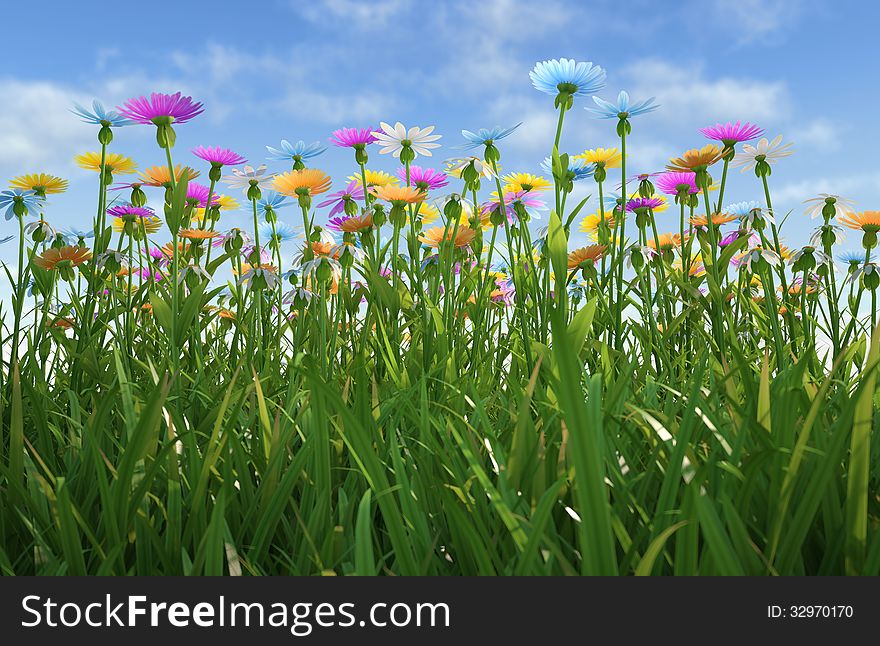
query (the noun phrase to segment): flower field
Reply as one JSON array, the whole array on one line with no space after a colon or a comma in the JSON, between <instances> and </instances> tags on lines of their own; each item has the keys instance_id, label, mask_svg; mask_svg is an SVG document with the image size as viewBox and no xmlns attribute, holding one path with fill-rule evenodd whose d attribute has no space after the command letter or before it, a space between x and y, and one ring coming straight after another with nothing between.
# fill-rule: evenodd
<instances>
[{"instance_id":1,"label":"flower field","mask_svg":"<svg viewBox=\"0 0 880 646\"><path fill-rule=\"evenodd\" d=\"M3 574L420 575L880 575L880 456L874 436L880 338L877 329L879 211L862 210L841 195L805 195L803 208L790 213L773 208L773 169L796 151L792 143L751 123L694 124L693 149L670 150L666 168L632 168L630 137L658 106L654 99L608 91L605 70L591 63L560 59L537 63L529 78L558 122L539 175L505 165L505 145L525 124L440 135L433 127L387 122L338 128L325 142L254 146L247 156L216 144L183 151L176 136L211 108L186 95L153 93L112 108L74 106L71 117L94 129L97 149L70 156L95 185L92 227L70 230L63 206L67 180L40 171L12 178L0 201L18 256L5 269L11 292L1 305L0 570ZM605 127L605 138L561 149L567 113L585 109ZM140 161L125 155L126 135L135 128L155 133L155 159ZM322 156L349 160L350 176L331 177L321 169ZM813 229L808 246L786 247L785 232ZM725 199L734 184L755 198L738 204Z\"/></svg>"}]
</instances>

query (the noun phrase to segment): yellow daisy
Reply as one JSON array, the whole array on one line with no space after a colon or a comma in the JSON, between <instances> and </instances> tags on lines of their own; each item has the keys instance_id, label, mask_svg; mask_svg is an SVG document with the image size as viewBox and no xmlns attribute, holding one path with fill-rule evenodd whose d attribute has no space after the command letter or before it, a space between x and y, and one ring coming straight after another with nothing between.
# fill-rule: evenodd
<instances>
[{"instance_id":1,"label":"yellow daisy","mask_svg":"<svg viewBox=\"0 0 880 646\"><path fill-rule=\"evenodd\" d=\"M170 185L170 174L167 166L153 166L138 174L144 186L163 187L168 188ZM182 166L179 164L174 167L175 178L176 182L180 180L184 171L188 172L187 173L188 182L199 176L199 171L187 166Z\"/></svg>"},{"instance_id":2,"label":"yellow daisy","mask_svg":"<svg viewBox=\"0 0 880 646\"><path fill-rule=\"evenodd\" d=\"M136 172L136 163L130 158L118 153L107 153L105 159L105 166L107 171L113 174L130 174ZM75 156L74 161L82 168L97 172L101 172L101 153L91 151Z\"/></svg>"},{"instance_id":3,"label":"yellow daisy","mask_svg":"<svg viewBox=\"0 0 880 646\"><path fill-rule=\"evenodd\" d=\"M64 192L68 187L67 180L51 175L43 173L33 173L19 176L14 178L10 183L10 188L17 188L25 190L33 190L39 195L56 194Z\"/></svg>"},{"instance_id":4,"label":"yellow daisy","mask_svg":"<svg viewBox=\"0 0 880 646\"><path fill-rule=\"evenodd\" d=\"M380 187L399 184L399 179L395 176L382 171L375 171L367 169L365 174L368 188L371 187ZM348 181L353 181L360 185L362 184L363 179L360 174L348 176Z\"/></svg>"},{"instance_id":5,"label":"yellow daisy","mask_svg":"<svg viewBox=\"0 0 880 646\"><path fill-rule=\"evenodd\" d=\"M153 234L157 232L161 229L163 222L159 217L145 217L143 218L138 218L137 227L138 232L144 231L148 234ZM127 223L124 218L116 217L112 219L111 225L116 232L123 232Z\"/></svg>"},{"instance_id":6,"label":"yellow daisy","mask_svg":"<svg viewBox=\"0 0 880 646\"><path fill-rule=\"evenodd\" d=\"M529 173L511 173L503 177L505 184L503 188L503 192L508 193L508 192L535 191L540 192L549 189L553 184L543 177Z\"/></svg>"},{"instance_id":7,"label":"yellow daisy","mask_svg":"<svg viewBox=\"0 0 880 646\"><path fill-rule=\"evenodd\" d=\"M620 151L616 148L598 148L594 149L588 149L572 158L576 160L582 160L589 163L602 164L606 168L615 168L621 166L622 157Z\"/></svg>"}]
</instances>

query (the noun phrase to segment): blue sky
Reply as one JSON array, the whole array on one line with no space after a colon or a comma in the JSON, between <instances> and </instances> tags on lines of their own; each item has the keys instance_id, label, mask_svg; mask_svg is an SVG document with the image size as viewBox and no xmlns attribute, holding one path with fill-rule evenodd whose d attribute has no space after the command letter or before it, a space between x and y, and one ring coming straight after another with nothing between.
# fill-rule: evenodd
<instances>
[{"instance_id":1,"label":"blue sky","mask_svg":"<svg viewBox=\"0 0 880 646\"><path fill-rule=\"evenodd\" d=\"M656 96L661 110L633 119L629 167L632 173L660 170L669 157L704 143L696 128L731 119L750 120L795 142L796 154L774 167L771 188L777 212L795 209L785 228L788 244L804 244L815 223L801 215L801 201L820 192L837 192L855 199L859 209L879 209L878 130L874 121L879 90L871 64L880 12L873 3L817 0L737 0L592 2L496 0L442 2L325 0L245 2L215 2L120 3L42 2L38 13L22 2L5 9L5 33L0 45L6 67L0 75L0 182L23 172L47 171L71 179L70 192L52 199L46 217L57 226L87 226L94 214L96 177L72 164L74 154L97 149L96 130L67 112L73 100L87 105L95 97L110 105L152 91L182 91L205 103L205 115L179 128L174 161L197 162L187 151L200 144L228 146L259 163L281 139L325 140L335 127L376 125L380 120L423 126L435 124L444 144L425 165L459 154L460 130L525 122L501 147L503 170L537 171L551 144L556 117L551 98L532 89L528 73L536 61L560 56L592 61L608 70L607 100L624 88L636 99ZM615 145L614 123L590 119L580 100L566 118L562 149L574 153L590 147ZM150 126L119 129L111 150L133 156L142 168L165 161ZM354 167L352 151L332 148L312 162L332 174L338 188ZM728 201L761 198L760 186L754 175L734 173ZM370 167L392 170L394 161L372 150ZM224 226L248 226L246 212L224 215ZM15 222L0 222L0 235L14 233ZM578 185L579 196L595 191L593 181ZM296 223L299 215L281 212L281 219ZM0 255L8 261L13 244L7 242ZM272 170L288 170L283 163L267 162Z\"/></svg>"}]
</instances>

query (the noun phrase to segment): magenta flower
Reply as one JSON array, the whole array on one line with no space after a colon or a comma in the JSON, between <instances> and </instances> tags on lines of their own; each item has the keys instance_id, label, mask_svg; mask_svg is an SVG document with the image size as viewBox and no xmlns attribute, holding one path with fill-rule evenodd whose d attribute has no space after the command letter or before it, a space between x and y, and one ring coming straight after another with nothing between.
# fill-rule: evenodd
<instances>
[{"instance_id":1,"label":"magenta flower","mask_svg":"<svg viewBox=\"0 0 880 646\"><path fill-rule=\"evenodd\" d=\"M714 126L699 129L699 132L709 139L723 142L725 146L729 147L737 143L748 141L759 137L764 134L764 130L757 126L748 122L741 124L738 120L736 123L718 124Z\"/></svg>"},{"instance_id":2,"label":"magenta flower","mask_svg":"<svg viewBox=\"0 0 880 646\"><path fill-rule=\"evenodd\" d=\"M117 205L107 209L107 214L116 217L134 216L143 218L155 216L155 212L151 209L147 207L139 207L126 204L121 205Z\"/></svg>"},{"instance_id":3,"label":"magenta flower","mask_svg":"<svg viewBox=\"0 0 880 646\"><path fill-rule=\"evenodd\" d=\"M119 112L125 117L142 124L167 125L173 123L185 123L203 112L203 105L198 102L194 102L190 96L181 96L180 91L172 95L160 93L152 93L149 99L143 96L127 100L124 105L118 108Z\"/></svg>"},{"instance_id":4,"label":"magenta flower","mask_svg":"<svg viewBox=\"0 0 880 646\"><path fill-rule=\"evenodd\" d=\"M187 202L197 202L198 208L206 208L208 197L210 190L207 186L194 182L190 182L187 186L187 193L186 198ZM219 197L216 193L211 196L211 205L216 206L219 202Z\"/></svg>"},{"instance_id":5,"label":"magenta flower","mask_svg":"<svg viewBox=\"0 0 880 646\"><path fill-rule=\"evenodd\" d=\"M368 145L378 141L373 132L374 128L341 128L333 132L330 142L339 147L351 147Z\"/></svg>"},{"instance_id":6,"label":"magenta flower","mask_svg":"<svg viewBox=\"0 0 880 646\"><path fill-rule=\"evenodd\" d=\"M364 199L364 193L363 189L357 181L351 181L344 190L328 195L328 199L318 204L318 208L323 208L333 205L329 214L331 217L337 215L345 210L346 203Z\"/></svg>"},{"instance_id":7,"label":"magenta flower","mask_svg":"<svg viewBox=\"0 0 880 646\"><path fill-rule=\"evenodd\" d=\"M517 203L529 210L540 210L546 207L545 201L541 200L537 193L526 191L517 191L504 193L505 212L506 211L509 223L513 224L515 221ZM496 198L481 205L481 213L484 215L490 215L500 208L500 201Z\"/></svg>"},{"instance_id":8,"label":"magenta flower","mask_svg":"<svg viewBox=\"0 0 880 646\"><path fill-rule=\"evenodd\" d=\"M719 240L718 245L720 247L725 247L735 242L746 234L738 230L728 233ZM753 247L761 243L758 235L752 232L749 236L749 248Z\"/></svg>"},{"instance_id":9,"label":"magenta flower","mask_svg":"<svg viewBox=\"0 0 880 646\"><path fill-rule=\"evenodd\" d=\"M429 168L423 168L419 166L413 165L410 168L410 183L423 191L439 189L448 185L448 179L445 173ZM402 166L397 169L397 175L404 181L406 181L406 168Z\"/></svg>"},{"instance_id":10,"label":"magenta flower","mask_svg":"<svg viewBox=\"0 0 880 646\"><path fill-rule=\"evenodd\" d=\"M242 156L229 149L220 148L219 146L213 147L200 146L192 151L195 156L210 163L215 166L239 165L248 161Z\"/></svg>"},{"instance_id":11,"label":"magenta flower","mask_svg":"<svg viewBox=\"0 0 880 646\"><path fill-rule=\"evenodd\" d=\"M655 182L656 188L667 195L677 195L681 192L686 191L690 194L695 194L699 192L695 179L696 175L692 172L667 172L660 175Z\"/></svg>"},{"instance_id":12,"label":"magenta flower","mask_svg":"<svg viewBox=\"0 0 880 646\"><path fill-rule=\"evenodd\" d=\"M627 203L626 210L632 212L640 208L646 208L655 209L664 205L665 201L661 198L657 197L646 198L640 197L631 199Z\"/></svg>"}]
</instances>

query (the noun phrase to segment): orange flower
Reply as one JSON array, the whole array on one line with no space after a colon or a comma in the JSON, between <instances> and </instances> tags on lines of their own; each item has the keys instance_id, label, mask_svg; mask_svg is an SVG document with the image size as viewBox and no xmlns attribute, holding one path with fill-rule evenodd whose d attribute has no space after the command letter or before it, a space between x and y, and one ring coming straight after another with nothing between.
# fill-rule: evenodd
<instances>
[{"instance_id":1,"label":"orange flower","mask_svg":"<svg viewBox=\"0 0 880 646\"><path fill-rule=\"evenodd\" d=\"M606 250L606 246L597 244L584 247L572 251L568 256L568 269L571 270L581 267L584 263L589 262L595 263L599 259L600 259Z\"/></svg>"},{"instance_id":2,"label":"orange flower","mask_svg":"<svg viewBox=\"0 0 880 646\"><path fill-rule=\"evenodd\" d=\"M231 320L236 320L236 315L233 311L226 309L220 309L218 312L218 317Z\"/></svg>"},{"instance_id":3,"label":"orange flower","mask_svg":"<svg viewBox=\"0 0 880 646\"><path fill-rule=\"evenodd\" d=\"M153 166L139 173L143 185L154 187L166 187L170 186L170 174L167 166ZM199 176L199 171L187 166L182 167L179 164L174 167L175 181L179 181L184 171L187 171L188 180L192 180Z\"/></svg>"},{"instance_id":4,"label":"orange flower","mask_svg":"<svg viewBox=\"0 0 880 646\"><path fill-rule=\"evenodd\" d=\"M659 237L659 241L652 238L652 239L647 240L647 245L651 248L661 252L669 251L680 246L681 244L681 238L680 234L663 233Z\"/></svg>"},{"instance_id":5,"label":"orange flower","mask_svg":"<svg viewBox=\"0 0 880 646\"><path fill-rule=\"evenodd\" d=\"M78 266L91 259L91 253L87 248L76 246L67 246L59 248L50 248L46 250L39 256L33 257L33 263L39 267L46 270L53 270L60 269L64 267Z\"/></svg>"},{"instance_id":6,"label":"orange flower","mask_svg":"<svg viewBox=\"0 0 880 646\"><path fill-rule=\"evenodd\" d=\"M70 319L62 317L57 317L53 322L47 322L47 327L50 327L62 330L66 330L73 327L73 323Z\"/></svg>"},{"instance_id":7,"label":"orange flower","mask_svg":"<svg viewBox=\"0 0 880 646\"><path fill-rule=\"evenodd\" d=\"M708 144L701 149L692 149L685 151L681 157L676 158L672 158L666 168L671 171L678 172L689 172L701 167L707 167L715 163L721 159L723 155L723 149L714 144Z\"/></svg>"},{"instance_id":8,"label":"orange flower","mask_svg":"<svg viewBox=\"0 0 880 646\"><path fill-rule=\"evenodd\" d=\"M861 230L867 233L877 233L880 229L880 211L872 211L869 210L858 213L838 215L838 221L843 225L852 229Z\"/></svg>"},{"instance_id":9,"label":"orange flower","mask_svg":"<svg viewBox=\"0 0 880 646\"><path fill-rule=\"evenodd\" d=\"M211 239L219 236L220 234L214 231L198 229L183 229L179 231L178 236L181 238L198 241Z\"/></svg>"},{"instance_id":10,"label":"orange flower","mask_svg":"<svg viewBox=\"0 0 880 646\"><path fill-rule=\"evenodd\" d=\"M305 168L280 174L275 177L273 183L275 190L285 195L297 197L303 195L313 196L327 191L331 184L331 179L327 174L320 170L312 168Z\"/></svg>"},{"instance_id":11,"label":"orange flower","mask_svg":"<svg viewBox=\"0 0 880 646\"><path fill-rule=\"evenodd\" d=\"M361 216L351 216L340 223L339 230L344 233L358 233L373 227L372 212Z\"/></svg>"},{"instance_id":12,"label":"orange flower","mask_svg":"<svg viewBox=\"0 0 880 646\"><path fill-rule=\"evenodd\" d=\"M712 225L716 227L725 224L738 220L738 216L732 214L716 213L711 216ZM704 215L697 215L689 219L690 223L695 227L708 227L708 218Z\"/></svg>"},{"instance_id":13,"label":"orange flower","mask_svg":"<svg viewBox=\"0 0 880 646\"><path fill-rule=\"evenodd\" d=\"M375 186L368 189L370 193L382 200L391 203L398 203L413 204L425 200L427 194L416 187L410 186L398 186L388 185L386 186Z\"/></svg>"},{"instance_id":14,"label":"orange flower","mask_svg":"<svg viewBox=\"0 0 880 646\"><path fill-rule=\"evenodd\" d=\"M160 249L165 256L170 259L173 258L174 251L172 242L168 242L160 248ZM184 242L178 242L178 251L179 255L185 255L189 250L189 244Z\"/></svg>"},{"instance_id":15,"label":"orange flower","mask_svg":"<svg viewBox=\"0 0 880 646\"><path fill-rule=\"evenodd\" d=\"M453 235L453 231L451 227L448 231L445 227L433 227L426 230L419 236L419 240L430 247L439 247L443 240L452 241ZM454 246L458 248L462 248L468 246L475 236L475 231L470 228L466 227L459 227L455 233Z\"/></svg>"}]
</instances>

